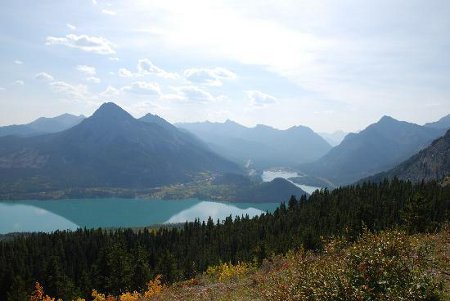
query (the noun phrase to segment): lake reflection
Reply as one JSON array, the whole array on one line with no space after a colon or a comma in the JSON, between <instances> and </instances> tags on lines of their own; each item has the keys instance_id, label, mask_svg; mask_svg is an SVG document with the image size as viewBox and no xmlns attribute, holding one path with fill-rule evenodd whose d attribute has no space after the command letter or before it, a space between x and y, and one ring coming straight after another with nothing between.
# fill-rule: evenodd
<instances>
[{"instance_id":1,"label":"lake reflection","mask_svg":"<svg viewBox=\"0 0 450 301\"><path fill-rule=\"evenodd\" d=\"M224 203L201 201L196 199L176 200L151 200L110 198L108 199L84 199L62 200L51 200L39 201L35 200L17 201L0 201L0 233L41 231L48 232L58 230L75 229L79 227L93 228L132 227L140 227L168 223L176 223L196 220L194 219L207 220L210 215L215 221L224 219L228 216L245 215L254 216L267 211L272 211L280 204L270 203Z\"/></svg>"},{"instance_id":2,"label":"lake reflection","mask_svg":"<svg viewBox=\"0 0 450 301\"><path fill-rule=\"evenodd\" d=\"M265 212L259 209L253 208L242 209L237 207L230 204L226 204L214 202L203 201L190 208L182 211L176 214L166 221L166 223L181 223L187 221L192 221L198 218L201 220L207 220L210 216L215 222L218 220L223 220L227 217L231 215L232 217L239 216L243 216L248 215L250 218Z\"/></svg>"},{"instance_id":3,"label":"lake reflection","mask_svg":"<svg viewBox=\"0 0 450 301\"><path fill-rule=\"evenodd\" d=\"M8 203L0 203L0 233L21 232L29 232L38 231L51 232L57 230L74 230L80 227L79 226L61 216L40 208L28 205Z\"/></svg>"}]
</instances>

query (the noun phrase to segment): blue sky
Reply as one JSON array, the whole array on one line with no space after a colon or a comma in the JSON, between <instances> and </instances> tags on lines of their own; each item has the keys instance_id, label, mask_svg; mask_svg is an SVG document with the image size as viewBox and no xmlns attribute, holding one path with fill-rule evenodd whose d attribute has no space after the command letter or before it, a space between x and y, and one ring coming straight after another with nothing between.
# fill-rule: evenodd
<instances>
[{"instance_id":1,"label":"blue sky","mask_svg":"<svg viewBox=\"0 0 450 301\"><path fill-rule=\"evenodd\" d=\"M261 123L280 128L305 124L317 131L356 131L386 115L420 124L436 120L450 112L450 2L446 0L312 1L292 0L270 1L109 1L105 0L55 1L15 1L0 2L0 125L28 122L41 116L54 116L65 113L90 115L104 101L114 101L138 118L148 112L160 115L172 122L233 120L248 126Z\"/></svg>"}]
</instances>

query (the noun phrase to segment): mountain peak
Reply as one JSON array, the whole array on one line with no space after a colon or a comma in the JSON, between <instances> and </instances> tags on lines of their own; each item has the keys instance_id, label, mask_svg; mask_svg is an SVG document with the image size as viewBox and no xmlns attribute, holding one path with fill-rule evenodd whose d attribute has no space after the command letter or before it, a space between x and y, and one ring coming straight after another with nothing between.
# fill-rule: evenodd
<instances>
[{"instance_id":1,"label":"mountain peak","mask_svg":"<svg viewBox=\"0 0 450 301\"><path fill-rule=\"evenodd\" d=\"M386 115L385 115L377 122L379 123L394 122L399 121L393 118L393 117Z\"/></svg>"},{"instance_id":2,"label":"mountain peak","mask_svg":"<svg viewBox=\"0 0 450 301\"><path fill-rule=\"evenodd\" d=\"M147 113L146 115L138 119L141 121L148 123L153 123L166 128L174 128L174 126L163 118L155 114Z\"/></svg>"},{"instance_id":3,"label":"mountain peak","mask_svg":"<svg viewBox=\"0 0 450 301\"><path fill-rule=\"evenodd\" d=\"M297 125L293 126L287 129L289 131L299 131L312 132L314 131L310 128L306 126L300 125Z\"/></svg>"},{"instance_id":4,"label":"mountain peak","mask_svg":"<svg viewBox=\"0 0 450 301\"><path fill-rule=\"evenodd\" d=\"M129 119L135 119L131 115L116 104L112 102L107 102L105 103L104 103L96 110L92 116L92 118L98 119L99 118L116 119L120 119L124 118Z\"/></svg>"},{"instance_id":5,"label":"mountain peak","mask_svg":"<svg viewBox=\"0 0 450 301\"><path fill-rule=\"evenodd\" d=\"M233 125L238 125L238 123L229 119L227 119L224 123L224 124Z\"/></svg>"}]
</instances>

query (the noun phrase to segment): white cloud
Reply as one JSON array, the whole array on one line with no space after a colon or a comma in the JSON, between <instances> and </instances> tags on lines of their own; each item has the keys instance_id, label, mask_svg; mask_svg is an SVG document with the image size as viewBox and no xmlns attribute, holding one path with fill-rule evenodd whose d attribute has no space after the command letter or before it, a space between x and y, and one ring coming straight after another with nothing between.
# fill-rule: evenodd
<instances>
[{"instance_id":1,"label":"white cloud","mask_svg":"<svg viewBox=\"0 0 450 301\"><path fill-rule=\"evenodd\" d=\"M107 88L99 94L102 99L117 99L117 98L120 94L120 90L110 85Z\"/></svg>"},{"instance_id":2,"label":"white cloud","mask_svg":"<svg viewBox=\"0 0 450 301\"><path fill-rule=\"evenodd\" d=\"M84 85L74 85L67 83L63 81L58 81L50 83L50 87L52 91L63 96L73 100L87 100L89 97L88 88Z\"/></svg>"},{"instance_id":3,"label":"white cloud","mask_svg":"<svg viewBox=\"0 0 450 301\"><path fill-rule=\"evenodd\" d=\"M19 60L15 60L14 63L20 65L24 64L23 63L23 61Z\"/></svg>"},{"instance_id":4,"label":"white cloud","mask_svg":"<svg viewBox=\"0 0 450 301\"><path fill-rule=\"evenodd\" d=\"M23 86L24 85L24 81L22 80L17 80L13 83L14 85Z\"/></svg>"},{"instance_id":5,"label":"white cloud","mask_svg":"<svg viewBox=\"0 0 450 301\"><path fill-rule=\"evenodd\" d=\"M69 34L64 37L56 37L50 36L46 38L46 45L63 45L67 47L79 49L86 52L94 53L103 55L107 55L114 54L115 52L113 44L108 40L106 38L95 36L81 35Z\"/></svg>"},{"instance_id":6,"label":"white cloud","mask_svg":"<svg viewBox=\"0 0 450 301\"><path fill-rule=\"evenodd\" d=\"M133 73L129 70L125 68L120 68L118 72L118 75L122 77L133 77Z\"/></svg>"},{"instance_id":7,"label":"white cloud","mask_svg":"<svg viewBox=\"0 0 450 301\"><path fill-rule=\"evenodd\" d=\"M210 93L200 88L193 86L183 86L181 87L175 88L180 99L182 99L188 101L203 103L207 103L215 101L215 97Z\"/></svg>"},{"instance_id":8,"label":"white cloud","mask_svg":"<svg viewBox=\"0 0 450 301\"><path fill-rule=\"evenodd\" d=\"M100 78L96 77L96 68L92 66L86 65L77 65L75 69L87 76L85 79L87 82L94 83L99 83L101 82Z\"/></svg>"},{"instance_id":9,"label":"white cloud","mask_svg":"<svg viewBox=\"0 0 450 301\"><path fill-rule=\"evenodd\" d=\"M143 75L148 74L153 74L163 78L170 79L175 79L177 78L177 74L169 72L166 71L156 66L148 59L139 59L137 67L139 74Z\"/></svg>"},{"instance_id":10,"label":"white cloud","mask_svg":"<svg viewBox=\"0 0 450 301\"><path fill-rule=\"evenodd\" d=\"M65 25L67 26L69 30L74 31L76 30L76 26L73 25L68 23Z\"/></svg>"},{"instance_id":11,"label":"white cloud","mask_svg":"<svg viewBox=\"0 0 450 301\"><path fill-rule=\"evenodd\" d=\"M45 72L39 72L41 73L37 73L34 78L41 81L53 81L54 79L55 78L51 75Z\"/></svg>"},{"instance_id":12,"label":"white cloud","mask_svg":"<svg viewBox=\"0 0 450 301\"><path fill-rule=\"evenodd\" d=\"M100 78L93 76L89 77L88 78L87 76L86 81L93 83L97 83L96 84L101 82Z\"/></svg>"},{"instance_id":13,"label":"white cloud","mask_svg":"<svg viewBox=\"0 0 450 301\"><path fill-rule=\"evenodd\" d=\"M161 95L161 91L159 85L156 83L151 82L137 81L138 82L134 82L130 85L122 88L123 91L135 94L146 95Z\"/></svg>"},{"instance_id":14,"label":"white cloud","mask_svg":"<svg viewBox=\"0 0 450 301\"><path fill-rule=\"evenodd\" d=\"M5 91L6 89L4 87L0 87L0 91Z\"/></svg>"},{"instance_id":15,"label":"white cloud","mask_svg":"<svg viewBox=\"0 0 450 301\"><path fill-rule=\"evenodd\" d=\"M108 59L112 61L119 61L120 60L119 57L109 57Z\"/></svg>"},{"instance_id":16,"label":"white cloud","mask_svg":"<svg viewBox=\"0 0 450 301\"><path fill-rule=\"evenodd\" d=\"M277 99L273 96L264 93L256 90L248 90L250 91L246 91L247 98L251 101L252 105L259 107L263 107L277 102Z\"/></svg>"},{"instance_id":17,"label":"white cloud","mask_svg":"<svg viewBox=\"0 0 450 301\"><path fill-rule=\"evenodd\" d=\"M90 76L94 76L96 74L96 70L95 67L86 65L77 65L76 68L79 72L81 72L86 75Z\"/></svg>"},{"instance_id":18,"label":"white cloud","mask_svg":"<svg viewBox=\"0 0 450 301\"><path fill-rule=\"evenodd\" d=\"M113 11L114 10L102 9L102 14L113 16L117 15L117 12Z\"/></svg>"},{"instance_id":19,"label":"white cloud","mask_svg":"<svg viewBox=\"0 0 450 301\"><path fill-rule=\"evenodd\" d=\"M119 68L118 75L122 77L142 77L148 75L154 75L162 78L169 79L178 79L178 74L176 73L168 72L160 68L155 65L148 59L139 59L137 66L137 72L134 72L126 68Z\"/></svg>"},{"instance_id":20,"label":"white cloud","mask_svg":"<svg viewBox=\"0 0 450 301\"><path fill-rule=\"evenodd\" d=\"M235 73L225 68L215 67L217 68L192 68L184 70L184 76L190 81L196 83L208 85L213 86L220 86L223 84L223 80L235 80L237 76Z\"/></svg>"}]
</instances>

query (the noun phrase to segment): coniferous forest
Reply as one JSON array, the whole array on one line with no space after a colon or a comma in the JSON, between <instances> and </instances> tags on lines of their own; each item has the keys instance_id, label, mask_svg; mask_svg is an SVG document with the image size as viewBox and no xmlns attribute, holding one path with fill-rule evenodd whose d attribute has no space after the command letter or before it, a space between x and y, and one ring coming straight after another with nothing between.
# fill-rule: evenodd
<instances>
[{"instance_id":1,"label":"coniferous forest","mask_svg":"<svg viewBox=\"0 0 450 301\"><path fill-rule=\"evenodd\" d=\"M368 183L335 189L317 191L308 198L304 196L298 199L293 196L272 213L253 218L244 217L230 218L222 221L193 222L178 226L139 230L125 229L121 230L89 229L74 231L58 231L50 234L42 233L25 234L3 239L0 243L0 300L26 300L31 293L37 280L44 286L47 294L69 300L73 298L90 296L93 289L110 294L117 295L125 291L142 291L149 280L161 273L163 282L168 283L190 278L221 262L251 262L259 265L266 257L302 248L318 251L322 249L322 238L339 235L351 240L356 238L365 231L379 231L385 229L398 228L411 233L438 231L450 217L450 187L434 182L414 184L396 179L379 183Z\"/></svg>"}]
</instances>

